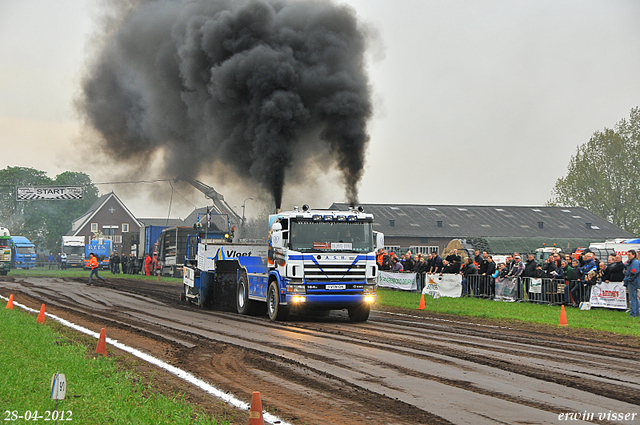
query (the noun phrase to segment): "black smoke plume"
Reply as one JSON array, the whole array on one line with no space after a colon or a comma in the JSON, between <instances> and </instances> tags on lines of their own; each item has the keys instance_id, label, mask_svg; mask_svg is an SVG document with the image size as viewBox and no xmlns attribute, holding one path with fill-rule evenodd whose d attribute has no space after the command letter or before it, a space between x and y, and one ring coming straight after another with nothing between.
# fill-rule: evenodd
<instances>
[{"instance_id":1,"label":"black smoke plume","mask_svg":"<svg viewBox=\"0 0 640 425\"><path fill-rule=\"evenodd\" d=\"M104 139L103 149L115 159L125 160L135 170L143 170L156 152L161 151L165 159L163 172L171 176L186 173L193 175L205 174L217 162L231 166L237 178L258 182L271 192L276 205L280 208L287 171L309 160L321 161L325 170L336 164L343 175L348 200L355 204L357 200L357 185L363 173L365 149L368 143L367 122L372 112L370 89L364 63L367 35L358 22L352 9L328 1L260 0L165 0L131 3L119 22L111 24L84 81L78 107L88 122ZM328 152L319 158L316 152Z\"/></svg>"}]
</instances>

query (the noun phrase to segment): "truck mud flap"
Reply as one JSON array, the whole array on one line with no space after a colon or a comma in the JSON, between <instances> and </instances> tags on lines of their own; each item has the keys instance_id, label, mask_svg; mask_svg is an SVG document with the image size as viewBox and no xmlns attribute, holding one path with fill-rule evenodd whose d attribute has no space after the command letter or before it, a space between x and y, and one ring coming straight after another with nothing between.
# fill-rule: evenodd
<instances>
[{"instance_id":1,"label":"truck mud flap","mask_svg":"<svg viewBox=\"0 0 640 425\"><path fill-rule=\"evenodd\" d=\"M236 305L237 273L239 266L237 260L228 260L230 261L219 260L216 264L216 269L215 276L211 273L203 273L201 276L201 294L207 308L224 311L236 312L237 308ZM202 276L205 274L211 277L203 285Z\"/></svg>"}]
</instances>

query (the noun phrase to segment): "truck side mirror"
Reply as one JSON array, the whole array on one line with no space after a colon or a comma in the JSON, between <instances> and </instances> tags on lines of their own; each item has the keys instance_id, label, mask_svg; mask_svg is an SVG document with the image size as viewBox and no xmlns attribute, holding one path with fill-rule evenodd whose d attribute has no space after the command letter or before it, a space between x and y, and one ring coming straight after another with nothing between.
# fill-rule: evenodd
<instances>
[{"instance_id":1,"label":"truck side mirror","mask_svg":"<svg viewBox=\"0 0 640 425\"><path fill-rule=\"evenodd\" d=\"M271 238L271 246L274 248L283 248L283 242L282 227L281 223L275 222L272 224L270 240Z\"/></svg>"},{"instance_id":2,"label":"truck side mirror","mask_svg":"<svg viewBox=\"0 0 640 425\"><path fill-rule=\"evenodd\" d=\"M376 239L376 251L384 248L384 234L380 232L375 232L376 231L373 232Z\"/></svg>"}]
</instances>

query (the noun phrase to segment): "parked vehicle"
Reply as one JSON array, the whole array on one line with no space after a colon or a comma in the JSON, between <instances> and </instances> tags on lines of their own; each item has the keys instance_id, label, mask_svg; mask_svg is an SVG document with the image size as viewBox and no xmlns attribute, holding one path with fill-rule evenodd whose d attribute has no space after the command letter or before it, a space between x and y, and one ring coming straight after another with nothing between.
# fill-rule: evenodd
<instances>
[{"instance_id":1,"label":"parked vehicle","mask_svg":"<svg viewBox=\"0 0 640 425\"><path fill-rule=\"evenodd\" d=\"M0 275L7 275L11 267L11 260L12 256L11 247L11 240L10 233L8 229L4 227L0 227Z\"/></svg>"},{"instance_id":2,"label":"parked vehicle","mask_svg":"<svg viewBox=\"0 0 640 425\"><path fill-rule=\"evenodd\" d=\"M36 256L35 245L27 238L23 236L11 236L11 246L12 268L31 269L36 268Z\"/></svg>"},{"instance_id":3,"label":"parked vehicle","mask_svg":"<svg viewBox=\"0 0 640 425\"><path fill-rule=\"evenodd\" d=\"M95 240L91 240L90 243L85 246L85 257L84 261L85 263L84 268L89 269L89 254L93 252L96 256L102 269L109 269L109 260L111 253L112 247L111 240L107 239L99 239Z\"/></svg>"},{"instance_id":4,"label":"parked vehicle","mask_svg":"<svg viewBox=\"0 0 640 425\"><path fill-rule=\"evenodd\" d=\"M61 249L61 253L65 253L67 257L66 263L66 267L71 268L83 268L85 263L85 236L62 236Z\"/></svg>"},{"instance_id":5,"label":"parked vehicle","mask_svg":"<svg viewBox=\"0 0 640 425\"><path fill-rule=\"evenodd\" d=\"M624 263L628 260L628 251L633 249L637 252L640 252L640 242L636 239L631 240L620 240L606 241L603 243L592 243L589 247L590 250L594 252L604 251L607 255L611 253L614 253L621 256Z\"/></svg>"}]
</instances>

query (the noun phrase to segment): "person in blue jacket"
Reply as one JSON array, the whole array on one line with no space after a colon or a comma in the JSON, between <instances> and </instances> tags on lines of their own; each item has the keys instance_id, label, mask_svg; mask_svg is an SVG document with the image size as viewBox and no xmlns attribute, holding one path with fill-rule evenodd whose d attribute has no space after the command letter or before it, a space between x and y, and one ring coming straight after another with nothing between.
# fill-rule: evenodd
<instances>
[{"instance_id":1,"label":"person in blue jacket","mask_svg":"<svg viewBox=\"0 0 640 425\"><path fill-rule=\"evenodd\" d=\"M629 294L630 304L630 317L639 317L639 308L638 293L640 277L640 263L638 260L637 255L635 250L629 250L628 253L629 260L626 266L626 273L623 281Z\"/></svg>"}]
</instances>

